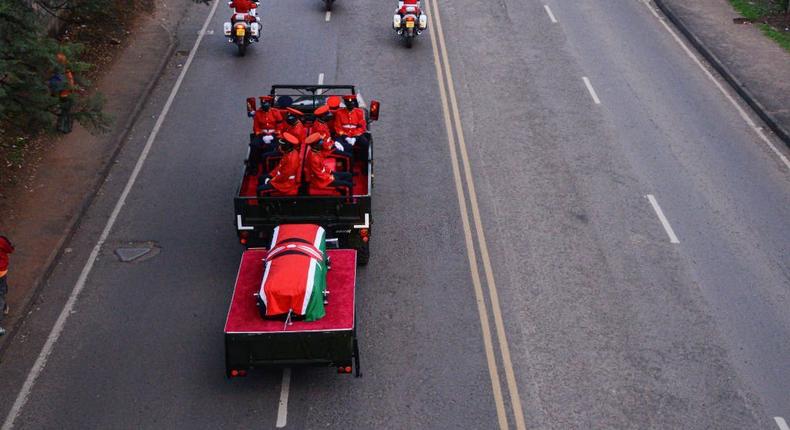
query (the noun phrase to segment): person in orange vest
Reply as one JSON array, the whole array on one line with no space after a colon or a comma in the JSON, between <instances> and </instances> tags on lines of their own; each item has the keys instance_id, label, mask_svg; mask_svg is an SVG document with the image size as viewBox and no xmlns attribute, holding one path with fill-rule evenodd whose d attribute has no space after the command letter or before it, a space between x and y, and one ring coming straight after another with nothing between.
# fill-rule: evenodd
<instances>
[{"instance_id":1,"label":"person in orange vest","mask_svg":"<svg viewBox=\"0 0 790 430\"><path fill-rule=\"evenodd\" d=\"M280 131L284 124L283 117L279 110L272 108L273 97L269 96L262 96L260 99L260 108L255 111L253 118L253 135L250 142L250 153L248 165L248 172L255 175L263 154L275 150L275 145L274 140Z\"/></svg>"},{"instance_id":2,"label":"person in orange vest","mask_svg":"<svg viewBox=\"0 0 790 430\"><path fill-rule=\"evenodd\" d=\"M9 259L8 255L13 253L15 249L9 239L4 236L0 236L0 310L0 323L2 323L3 317L9 313L9 307L6 301L6 297L8 289L7 278L9 263ZM0 336L3 336L7 332L4 328L0 326Z\"/></svg>"},{"instance_id":3,"label":"person in orange vest","mask_svg":"<svg viewBox=\"0 0 790 430\"><path fill-rule=\"evenodd\" d=\"M345 188L350 191L352 187L352 174L348 172L338 172L330 171L325 167L324 162L328 150L331 153L332 143L325 143L318 133L313 133L305 140L309 146L309 150L306 155L305 170L305 180L310 183L311 187L320 188Z\"/></svg>"},{"instance_id":4,"label":"person in orange vest","mask_svg":"<svg viewBox=\"0 0 790 430\"><path fill-rule=\"evenodd\" d=\"M59 105L59 110L56 125L57 131L65 134L71 132L73 125L73 118L71 114L74 103L73 91L77 90L74 75L68 64L68 59L64 53L60 52L56 54L56 69L49 81L50 90L53 95L58 97Z\"/></svg>"},{"instance_id":5,"label":"person in orange vest","mask_svg":"<svg viewBox=\"0 0 790 430\"><path fill-rule=\"evenodd\" d=\"M366 152L369 145L369 141L366 134L367 130L367 125L364 111L358 107L358 101L356 95L347 95L342 97L345 105L345 109L338 109L335 114L334 123L335 133L337 137L344 140L343 145L345 150L350 152L355 146Z\"/></svg>"},{"instance_id":6,"label":"person in orange vest","mask_svg":"<svg viewBox=\"0 0 790 430\"><path fill-rule=\"evenodd\" d=\"M258 195L275 192L281 195L297 195L301 181L301 173L300 171L302 162L298 147L299 141L297 137L290 133L285 132L280 140L279 145L280 150L283 155L279 163L272 171L265 175L259 176L259 184L257 188Z\"/></svg>"}]
</instances>

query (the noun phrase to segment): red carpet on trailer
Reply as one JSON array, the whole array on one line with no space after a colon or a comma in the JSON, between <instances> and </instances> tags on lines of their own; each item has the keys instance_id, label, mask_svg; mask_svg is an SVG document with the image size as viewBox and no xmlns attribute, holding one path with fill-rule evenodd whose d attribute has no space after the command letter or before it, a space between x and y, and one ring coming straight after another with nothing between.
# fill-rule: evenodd
<instances>
[{"instance_id":1,"label":"red carpet on trailer","mask_svg":"<svg viewBox=\"0 0 790 430\"><path fill-rule=\"evenodd\" d=\"M344 249L327 251L331 266L327 276L327 289L330 293L326 307L326 316L320 320L311 322L295 321L284 330L284 320L265 320L260 316L254 295L259 289L264 269L263 261L268 251L264 249L251 249L244 252L239 270L225 327L225 333L278 332L349 330L354 327L355 280L356 272L356 251Z\"/></svg>"}]
</instances>

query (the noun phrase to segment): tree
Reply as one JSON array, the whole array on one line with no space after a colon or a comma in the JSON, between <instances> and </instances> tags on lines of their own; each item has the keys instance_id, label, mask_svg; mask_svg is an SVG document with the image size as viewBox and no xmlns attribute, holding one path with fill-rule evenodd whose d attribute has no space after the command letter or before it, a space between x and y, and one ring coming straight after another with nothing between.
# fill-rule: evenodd
<instances>
[{"instance_id":1,"label":"tree","mask_svg":"<svg viewBox=\"0 0 790 430\"><path fill-rule=\"evenodd\" d=\"M83 47L76 43L60 42L47 34L40 17L25 0L0 0L0 122L9 134L32 134L53 128L58 110L59 99L52 95L47 82L60 66L56 61L56 54L61 51L70 59L69 67L78 78L83 75L91 65L77 60ZM91 130L101 130L107 126L108 119L101 111L101 97L97 95L90 96L80 93L75 93L74 119ZM56 11L56 5L48 3L50 13ZM73 6L63 1L58 5L64 8ZM83 79L80 83L86 88L90 83Z\"/></svg>"}]
</instances>

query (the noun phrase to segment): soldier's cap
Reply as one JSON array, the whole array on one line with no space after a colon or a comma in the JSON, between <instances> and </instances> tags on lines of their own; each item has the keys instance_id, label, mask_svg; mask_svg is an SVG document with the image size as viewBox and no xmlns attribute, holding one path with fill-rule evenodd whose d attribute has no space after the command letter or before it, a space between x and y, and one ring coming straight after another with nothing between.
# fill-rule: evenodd
<instances>
[{"instance_id":1,"label":"soldier's cap","mask_svg":"<svg viewBox=\"0 0 790 430\"><path fill-rule=\"evenodd\" d=\"M341 98L338 96L331 96L327 98L326 104L330 109L334 109L339 108L341 102Z\"/></svg>"},{"instance_id":2,"label":"soldier's cap","mask_svg":"<svg viewBox=\"0 0 790 430\"><path fill-rule=\"evenodd\" d=\"M358 96L351 94L347 95L344 95L343 98L344 101L356 101Z\"/></svg>"},{"instance_id":3,"label":"soldier's cap","mask_svg":"<svg viewBox=\"0 0 790 430\"><path fill-rule=\"evenodd\" d=\"M267 102L271 103L274 100L272 96L266 95L268 96L260 96L259 99L261 103Z\"/></svg>"},{"instance_id":4,"label":"soldier's cap","mask_svg":"<svg viewBox=\"0 0 790 430\"><path fill-rule=\"evenodd\" d=\"M320 133L314 133L312 134L306 138L306 144L311 145L318 143L322 140L321 135Z\"/></svg>"},{"instance_id":5,"label":"soldier's cap","mask_svg":"<svg viewBox=\"0 0 790 430\"><path fill-rule=\"evenodd\" d=\"M325 105L319 107L314 111L314 115L317 117L323 116L324 115L329 112L329 107Z\"/></svg>"},{"instance_id":6,"label":"soldier's cap","mask_svg":"<svg viewBox=\"0 0 790 430\"><path fill-rule=\"evenodd\" d=\"M287 132L286 132L282 134L281 143L289 143L293 145L297 145L299 144L299 140L296 136L291 133Z\"/></svg>"}]
</instances>

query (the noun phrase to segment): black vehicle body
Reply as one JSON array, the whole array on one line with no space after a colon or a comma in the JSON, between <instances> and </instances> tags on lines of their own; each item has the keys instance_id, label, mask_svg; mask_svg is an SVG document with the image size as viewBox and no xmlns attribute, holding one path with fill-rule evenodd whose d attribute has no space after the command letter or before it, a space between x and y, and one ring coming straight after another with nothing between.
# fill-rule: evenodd
<instances>
[{"instance_id":1,"label":"black vehicle body","mask_svg":"<svg viewBox=\"0 0 790 430\"><path fill-rule=\"evenodd\" d=\"M369 253L368 243L373 223L371 193L373 186L373 138L369 137L371 143L366 154L356 154L359 158L355 161L360 171L360 175L354 179L367 182L364 193L345 196L327 196L309 195L287 196L255 196L243 193L247 176L243 172L241 182L234 199L235 223L240 242L248 247L268 247L274 227L281 224L307 223L320 225L326 229L329 236L338 238L340 248L352 248L358 250L358 261L361 266L367 264ZM334 95L349 94L356 94L356 87L347 85L274 85L269 93L276 98L288 95L293 99L292 107L308 114L324 104L327 97ZM370 106L375 106L378 110L378 102L372 102ZM366 117L371 115L366 108Z\"/></svg>"}]
</instances>

